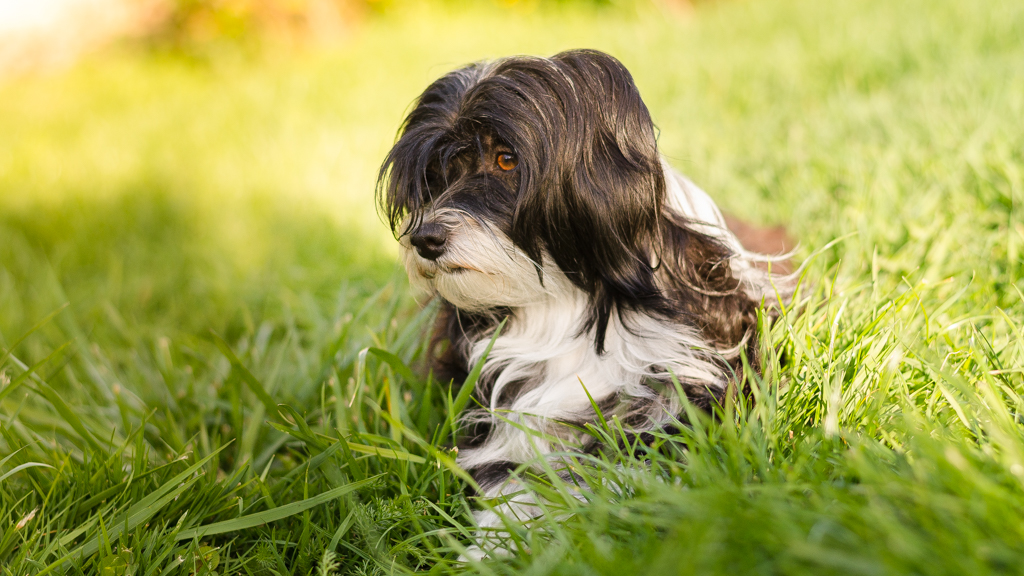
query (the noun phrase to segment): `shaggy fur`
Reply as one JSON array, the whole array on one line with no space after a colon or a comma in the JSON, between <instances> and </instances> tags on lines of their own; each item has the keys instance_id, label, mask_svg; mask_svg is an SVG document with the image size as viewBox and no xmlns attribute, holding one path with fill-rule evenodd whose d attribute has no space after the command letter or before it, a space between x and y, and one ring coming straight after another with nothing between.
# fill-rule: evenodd
<instances>
[{"instance_id":1,"label":"shaggy fur","mask_svg":"<svg viewBox=\"0 0 1024 576\"><path fill-rule=\"evenodd\" d=\"M435 375L460 382L483 355L499 321L509 319L487 358L475 393L482 408L469 412L457 460L491 497L507 493L509 470L544 453L597 448L571 426L597 420L587 390L608 418L615 415L637 432L658 428L681 412L681 400L671 393L670 371L680 380L690 401L706 409L722 401L741 373L741 351L754 366L758 366L757 317L759 306L787 297L786 279L772 277L761 264L774 259L744 250L709 196L666 164L659 155L652 121L628 71L613 56L581 49L546 58L518 57L471 65L443 76L426 89L407 118L381 169L377 198L398 239L411 283L443 300L432 344ZM501 525L495 512L478 513L482 527ZM537 511L527 503L508 510L529 516ZM520 427L542 432L544 437L525 433Z\"/></svg>"}]
</instances>

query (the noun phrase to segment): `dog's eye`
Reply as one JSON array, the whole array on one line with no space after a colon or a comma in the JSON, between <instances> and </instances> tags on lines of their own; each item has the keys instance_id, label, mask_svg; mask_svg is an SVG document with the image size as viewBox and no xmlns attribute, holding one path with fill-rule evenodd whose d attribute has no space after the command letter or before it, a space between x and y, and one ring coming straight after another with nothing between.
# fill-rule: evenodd
<instances>
[{"instance_id":1,"label":"dog's eye","mask_svg":"<svg viewBox=\"0 0 1024 576\"><path fill-rule=\"evenodd\" d=\"M514 154L507 152L502 152L497 155L496 162L499 168L504 171L510 171L517 167L518 163L518 159Z\"/></svg>"}]
</instances>

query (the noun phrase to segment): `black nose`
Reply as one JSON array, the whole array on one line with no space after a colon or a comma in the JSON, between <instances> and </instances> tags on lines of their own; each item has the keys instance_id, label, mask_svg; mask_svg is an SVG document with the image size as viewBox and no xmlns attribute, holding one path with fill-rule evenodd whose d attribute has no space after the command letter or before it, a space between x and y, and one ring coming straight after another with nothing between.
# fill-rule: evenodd
<instances>
[{"instance_id":1,"label":"black nose","mask_svg":"<svg viewBox=\"0 0 1024 576\"><path fill-rule=\"evenodd\" d=\"M443 225L436 223L423 223L416 232L411 235L410 240L411 244L416 248L419 255L428 260L435 260L444 253L448 230Z\"/></svg>"}]
</instances>

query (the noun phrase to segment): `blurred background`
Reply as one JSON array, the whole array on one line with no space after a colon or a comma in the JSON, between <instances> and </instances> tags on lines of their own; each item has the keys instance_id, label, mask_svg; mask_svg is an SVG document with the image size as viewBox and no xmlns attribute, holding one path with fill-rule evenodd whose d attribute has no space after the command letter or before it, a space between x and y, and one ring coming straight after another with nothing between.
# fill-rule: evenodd
<instances>
[{"instance_id":1,"label":"blurred background","mask_svg":"<svg viewBox=\"0 0 1024 576\"><path fill-rule=\"evenodd\" d=\"M639 573L638 566L728 574L770 570L808 574L1007 573L1020 563L1023 445L1019 440L1024 304L1024 5L1021 0L253 0L0 0L0 573L33 574L87 538L103 574L130 548L143 565L178 557L180 574L200 573L195 554L210 559L198 540L176 543L179 528L287 502L380 473L388 480L358 498L316 507L279 523L225 535L221 573L286 573L284 560L306 562L346 537L346 573L372 574L370 557L420 571L440 557L425 533L454 534L464 511L460 482L414 434L443 445L447 382L417 382L432 308L420 309L396 260L396 243L374 209L375 175L410 105L431 80L470 61L585 47L609 51L630 69L655 121L661 152L729 212L755 224L783 224L800 244L797 260L818 253L807 269L804 313L776 323L772 335L785 358L765 382L784 391L740 434L723 425L667 483L616 466L641 500L665 488L648 509L624 502L569 521L551 515L557 547L581 562L559 573L602 572ZM130 517L139 524L116 558L106 536ZM212 458L201 481L176 479L189 456ZM534 571L550 573L548 552L536 553ZM280 571L249 570L274 555ZM419 524L428 503L443 514Z\"/></svg>"},{"instance_id":2,"label":"blurred background","mask_svg":"<svg viewBox=\"0 0 1024 576\"><path fill-rule=\"evenodd\" d=\"M731 211L759 224L785 223L804 246L819 246L854 229L862 233L852 244L866 263L878 242L901 245L919 228L933 227L942 195L925 194L933 157L963 144L1011 146L1020 138L1004 131L1003 120L1020 107L1017 78L982 69L1005 67L1018 47L1022 21L1018 4L907 0L896 4L872 0L826 3L804 0L483 0L479 2L385 0L0 0L0 338L9 342L66 301L80 324L74 331L98 339L250 327L298 302L337 299L340 288L365 292L398 277L394 241L376 214L373 200L376 171L412 101L432 79L467 62L521 53L549 55L567 48L588 47L610 51L632 71L658 126L662 151ZM1009 252L1013 263L1016 246L1013 239L995 249ZM1007 213L992 215L1005 228Z\"/></svg>"}]
</instances>

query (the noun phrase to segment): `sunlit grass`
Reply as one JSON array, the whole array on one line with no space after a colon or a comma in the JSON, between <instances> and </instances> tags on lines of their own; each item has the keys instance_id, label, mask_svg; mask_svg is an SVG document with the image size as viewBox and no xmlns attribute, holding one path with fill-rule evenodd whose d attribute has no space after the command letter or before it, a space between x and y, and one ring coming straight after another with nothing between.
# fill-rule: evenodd
<instances>
[{"instance_id":1,"label":"sunlit grass","mask_svg":"<svg viewBox=\"0 0 1024 576\"><path fill-rule=\"evenodd\" d=\"M432 309L418 310L394 261L394 245L373 206L374 175L406 108L429 81L468 60L586 46L612 51L632 70L659 128L662 151L732 212L759 223L785 223L811 261L797 305L769 329L774 345L758 402L629 454L613 451L574 465L590 486L584 503L573 488L523 469L524 479L545 495L552 513L530 530L511 529L521 554L468 569L496 573L626 574L643 573L965 574L1022 572L1024 304L1024 130L1024 9L1015 2L851 2L831 5L798 0L704 3L689 13L642 7L481 6L460 14L442 6L367 21L339 47L300 52L208 46L186 55L123 48L91 58L68 71L6 81L0 88L0 574L262 574L450 572L470 533L467 485L439 431L450 421L458 390L428 379L420 361ZM614 421L591 432L617 439Z\"/></svg>"}]
</instances>

